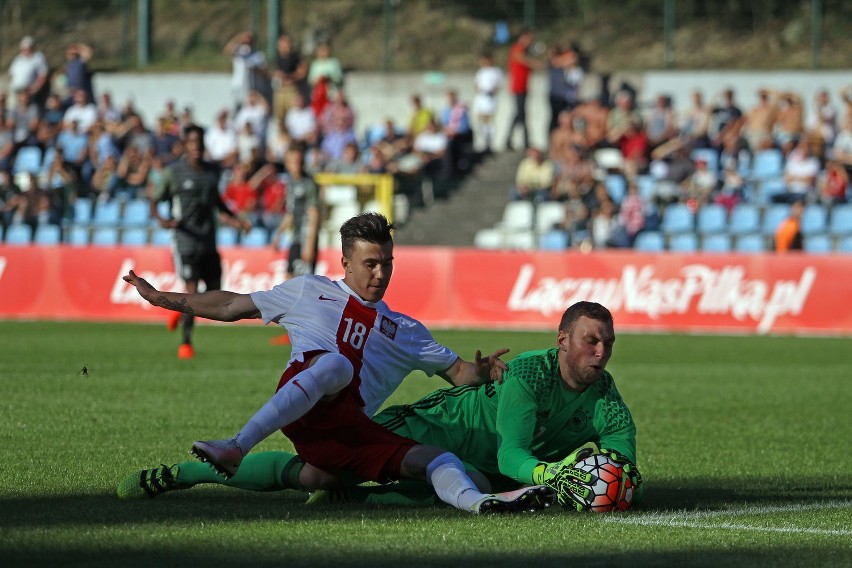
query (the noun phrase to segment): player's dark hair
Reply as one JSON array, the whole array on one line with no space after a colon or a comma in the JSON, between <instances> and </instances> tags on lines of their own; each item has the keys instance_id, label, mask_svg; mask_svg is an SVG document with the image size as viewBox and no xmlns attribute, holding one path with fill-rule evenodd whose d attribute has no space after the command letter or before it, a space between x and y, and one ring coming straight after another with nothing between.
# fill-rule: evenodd
<instances>
[{"instance_id":1,"label":"player's dark hair","mask_svg":"<svg viewBox=\"0 0 852 568\"><path fill-rule=\"evenodd\" d=\"M611 312L605 307L598 303L585 301L581 301L572 305L564 311L558 328L571 334L575 324L579 318L584 316L590 319L613 325L613 320Z\"/></svg>"},{"instance_id":2,"label":"player's dark hair","mask_svg":"<svg viewBox=\"0 0 852 568\"><path fill-rule=\"evenodd\" d=\"M395 229L395 225L389 222L384 215L374 212L367 212L355 216L346 221L340 228L343 255L346 259L350 257L356 241L364 241L376 244L382 244L392 241L391 231Z\"/></svg>"},{"instance_id":3,"label":"player's dark hair","mask_svg":"<svg viewBox=\"0 0 852 568\"><path fill-rule=\"evenodd\" d=\"M183 140L186 141L191 133L198 133L200 147L202 152L205 150L204 140L204 136L205 132L203 128L199 126L194 124L190 124L183 128Z\"/></svg>"}]
</instances>

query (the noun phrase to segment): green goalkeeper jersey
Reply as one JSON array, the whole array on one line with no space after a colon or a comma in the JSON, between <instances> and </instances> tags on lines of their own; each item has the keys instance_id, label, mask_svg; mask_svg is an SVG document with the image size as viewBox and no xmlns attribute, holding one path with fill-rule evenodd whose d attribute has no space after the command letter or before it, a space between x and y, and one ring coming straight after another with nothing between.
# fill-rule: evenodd
<instances>
[{"instance_id":1,"label":"green goalkeeper jersey","mask_svg":"<svg viewBox=\"0 0 852 568\"><path fill-rule=\"evenodd\" d=\"M389 407L374 417L375 421L396 432L425 444L438 446L454 453L467 463L488 476L502 475L526 484L533 484L533 469L538 463L558 461L586 442L594 441L601 447L618 451L636 463L635 426L630 412L616 389L612 376L606 371L601 379L581 393L567 390L559 374L556 348L523 353L509 362L502 385L464 386L438 390L410 405Z\"/></svg>"}]
</instances>

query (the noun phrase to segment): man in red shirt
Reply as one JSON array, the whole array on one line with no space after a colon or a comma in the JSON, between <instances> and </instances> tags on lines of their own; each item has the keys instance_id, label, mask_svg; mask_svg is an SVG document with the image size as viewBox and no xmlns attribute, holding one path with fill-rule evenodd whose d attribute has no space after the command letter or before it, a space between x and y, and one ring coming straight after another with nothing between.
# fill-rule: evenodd
<instances>
[{"instance_id":1,"label":"man in red shirt","mask_svg":"<svg viewBox=\"0 0 852 568\"><path fill-rule=\"evenodd\" d=\"M516 126L520 125L523 133L524 147L529 149L529 138L526 120L526 101L530 72L541 67L541 63L527 55L527 51L534 40L533 30L523 29L509 51L508 62L509 91L514 96L516 105L514 117L508 131L506 146L508 150L513 150L512 137Z\"/></svg>"}]
</instances>

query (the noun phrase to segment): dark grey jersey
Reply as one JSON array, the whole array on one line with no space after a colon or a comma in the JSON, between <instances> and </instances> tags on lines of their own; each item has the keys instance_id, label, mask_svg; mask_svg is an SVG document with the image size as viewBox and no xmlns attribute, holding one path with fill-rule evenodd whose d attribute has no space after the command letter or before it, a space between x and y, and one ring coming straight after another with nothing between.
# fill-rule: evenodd
<instances>
[{"instance_id":1,"label":"dark grey jersey","mask_svg":"<svg viewBox=\"0 0 852 568\"><path fill-rule=\"evenodd\" d=\"M219 169L211 164L204 163L200 169L189 166L184 158L165 169L161 182L154 190L152 197L157 201L170 201L172 216L178 223L176 230L177 251L182 254L188 254L208 252L216 249L216 232L218 211L224 208L219 192Z\"/></svg>"}]
</instances>

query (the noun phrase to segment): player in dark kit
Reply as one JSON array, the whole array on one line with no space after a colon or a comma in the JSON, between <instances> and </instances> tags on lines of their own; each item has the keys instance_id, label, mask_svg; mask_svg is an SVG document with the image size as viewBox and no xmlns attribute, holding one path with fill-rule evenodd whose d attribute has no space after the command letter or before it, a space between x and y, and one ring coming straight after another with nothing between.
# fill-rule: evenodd
<instances>
[{"instance_id":1,"label":"player in dark kit","mask_svg":"<svg viewBox=\"0 0 852 568\"><path fill-rule=\"evenodd\" d=\"M219 213L224 213L223 221L245 231L251 227L248 222L239 218L222 200L219 191L219 169L203 160L204 148L203 131L200 127L192 126L185 130L185 156L164 170L162 180L153 190L150 203L152 215L162 227L174 230L174 249L176 270L184 282L188 293L197 293L199 281L203 281L207 290L219 290L221 286L221 260L216 247L216 235ZM182 313L183 331L182 342L178 351L178 358L189 359L195 357L191 339L195 316ZM171 201L171 218L163 218L156 209L159 201Z\"/></svg>"}]
</instances>

